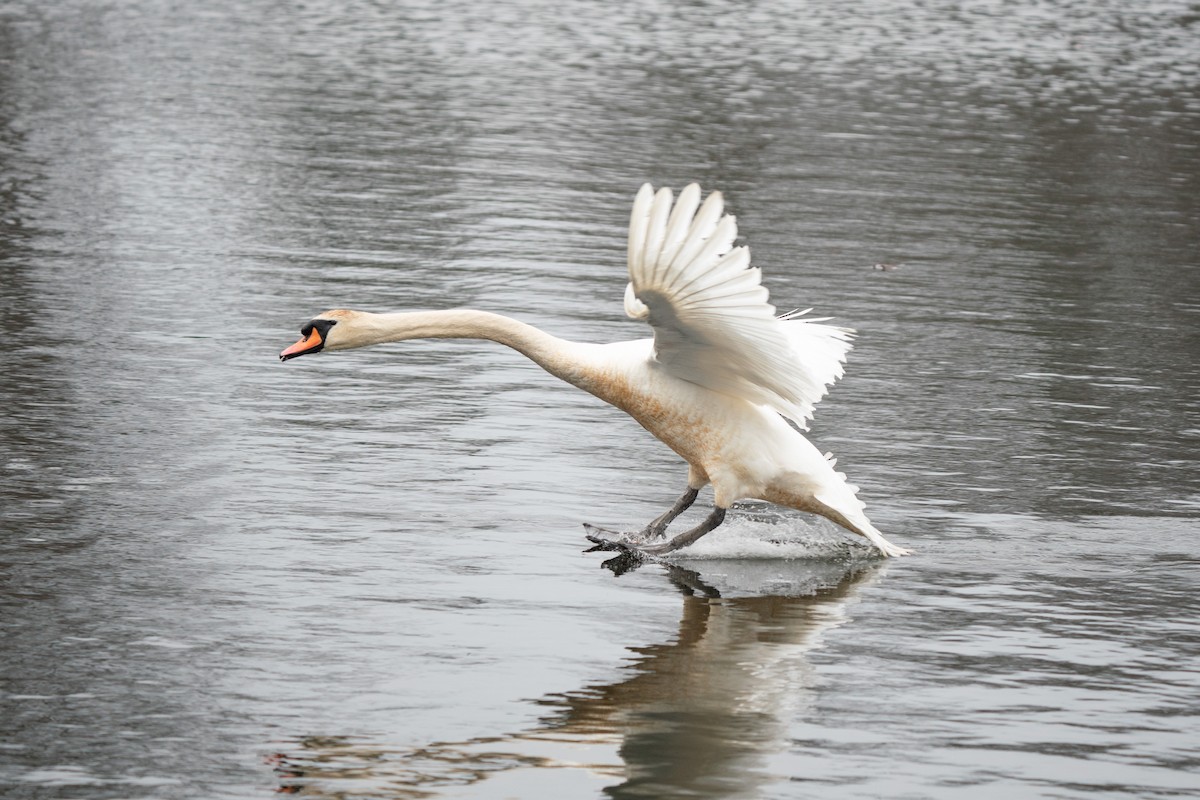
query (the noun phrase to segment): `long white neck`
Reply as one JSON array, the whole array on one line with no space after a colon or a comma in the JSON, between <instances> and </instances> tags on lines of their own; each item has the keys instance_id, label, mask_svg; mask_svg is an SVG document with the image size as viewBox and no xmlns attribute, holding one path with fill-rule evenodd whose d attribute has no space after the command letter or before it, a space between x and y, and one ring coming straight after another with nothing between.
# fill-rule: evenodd
<instances>
[{"instance_id":1,"label":"long white neck","mask_svg":"<svg viewBox=\"0 0 1200 800\"><path fill-rule=\"evenodd\" d=\"M555 337L532 326L499 314L469 309L454 309L442 311L403 312L383 313L353 312L352 319L345 320L335 340L327 349L345 349L419 338L462 338L491 340L515 349L555 376L580 387L587 382L587 365L582 357L586 346Z\"/></svg>"}]
</instances>

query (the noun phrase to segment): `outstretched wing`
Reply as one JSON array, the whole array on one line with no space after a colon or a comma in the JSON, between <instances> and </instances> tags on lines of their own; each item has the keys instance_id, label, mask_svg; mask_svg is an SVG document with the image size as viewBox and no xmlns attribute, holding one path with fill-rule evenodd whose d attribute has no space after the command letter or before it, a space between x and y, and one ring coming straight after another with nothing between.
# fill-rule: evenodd
<instances>
[{"instance_id":1,"label":"outstretched wing","mask_svg":"<svg viewBox=\"0 0 1200 800\"><path fill-rule=\"evenodd\" d=\"M680 379L771 407L804 429L815 405L843 373L842 365L850 348L853 331L802 318L803 311L776 317L758 269L750 267L749 248L732 246L737 234L735 217L723 214L723 201L720 192L712 192L701 206L699 185L689 184L674 202L670 189L655 190L646 183L637 194L631 218L628 255L630 280L625 296L625 311L631 318L648 320L654 331L655 357L661 366Z\"/></svg>"}]
</instances>

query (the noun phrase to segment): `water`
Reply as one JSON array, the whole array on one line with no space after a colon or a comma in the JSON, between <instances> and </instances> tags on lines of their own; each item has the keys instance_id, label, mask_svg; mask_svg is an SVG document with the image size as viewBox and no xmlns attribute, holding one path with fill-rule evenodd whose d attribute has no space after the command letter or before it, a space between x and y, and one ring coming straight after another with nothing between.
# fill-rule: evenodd
<instances>
[{"instance_id":1,"label":"water","mask_svg":"<svg viewBox=\"0 0 1200 800\"><path fill-rule=\"evenodd\" d=\"M1192 3L873 3L863 5L503 3L17 2L0 5L0 471L0 784L6 797L247 798L283 790L313 797L1171 797L1197 792L1200 450L1200 16ZM470 306L508 313L572 339L605 341L644 335L620 310L627 209L640 182L723 189L779 307L814 307L861 331L846 378L819 407L812 435L853 476L879 529L916 556L883 564L827 523L753 503L675 563L614 575L583 549L581 522L633 527L660 513L683 488L684 466L630 420L493 344L428 341L278 364L275 356L312 314L337 305L379 310Z\"/></svg>"}]
</instances>

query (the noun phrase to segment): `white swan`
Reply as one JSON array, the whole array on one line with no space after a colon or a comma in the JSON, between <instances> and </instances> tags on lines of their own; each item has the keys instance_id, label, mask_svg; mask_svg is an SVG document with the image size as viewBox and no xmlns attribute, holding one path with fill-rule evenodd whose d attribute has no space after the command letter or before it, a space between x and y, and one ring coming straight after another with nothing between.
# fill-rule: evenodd
<instances>
[{"instance_id":1,"label":"white swan","mask_svg":"<svg viewBox=\"0 0 1200 800\"><path fill-rule=\"evenodd\" d=\"M818 514L870 540L885 556L899 556L909 552L888 542L868 521L853 485L796 428L806 429L814 405L841 374L853 331L802 318L803 312L775 316L757 268L750 268L748 247L732 247L737 231L734 216L724 215L721 193L713 191L701 206L699 185L688 185L675 202L670 189L655 190L647 183L638 192L631 217L628 253L630 281L624 296L627 315L650 322L655 338L600 345L565 341L506 316L468 309L386 313L334 310L322 313L302 327L302 339L280 353L281 361L324 350L331 351L417 338L475 338L496 341L524 354L547 371L625 411L689 463L688 488L673 507L638 533L622 535L588 526L592 539L605 548L660 554L688 546L723 522L727 509L738 499L755 498ZM705 484L713 485L715 509L699 526L662 542L668 524L692 504Z\"/></svg>"}]
</instances>

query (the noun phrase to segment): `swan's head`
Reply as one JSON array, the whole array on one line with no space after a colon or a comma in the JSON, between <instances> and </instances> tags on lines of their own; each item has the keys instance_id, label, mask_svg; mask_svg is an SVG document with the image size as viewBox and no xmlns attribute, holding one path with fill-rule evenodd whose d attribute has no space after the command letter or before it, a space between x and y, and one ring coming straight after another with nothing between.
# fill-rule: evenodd
<instances>
[{"instance_id":1,"label":"swan's head","mask_svg":"<svg viewBox=\"0 0 1200 800\"><path fill-rule=\"evenodd\" d=\"M325 312L313 318L301 328L301 339L280 353L281 361L324 350L337 350L359 346L365 342L358 341L363 331L359 330L362 326L359 318L365 315L352 311L339 309Z\"/></svg>"}]
</instances>

